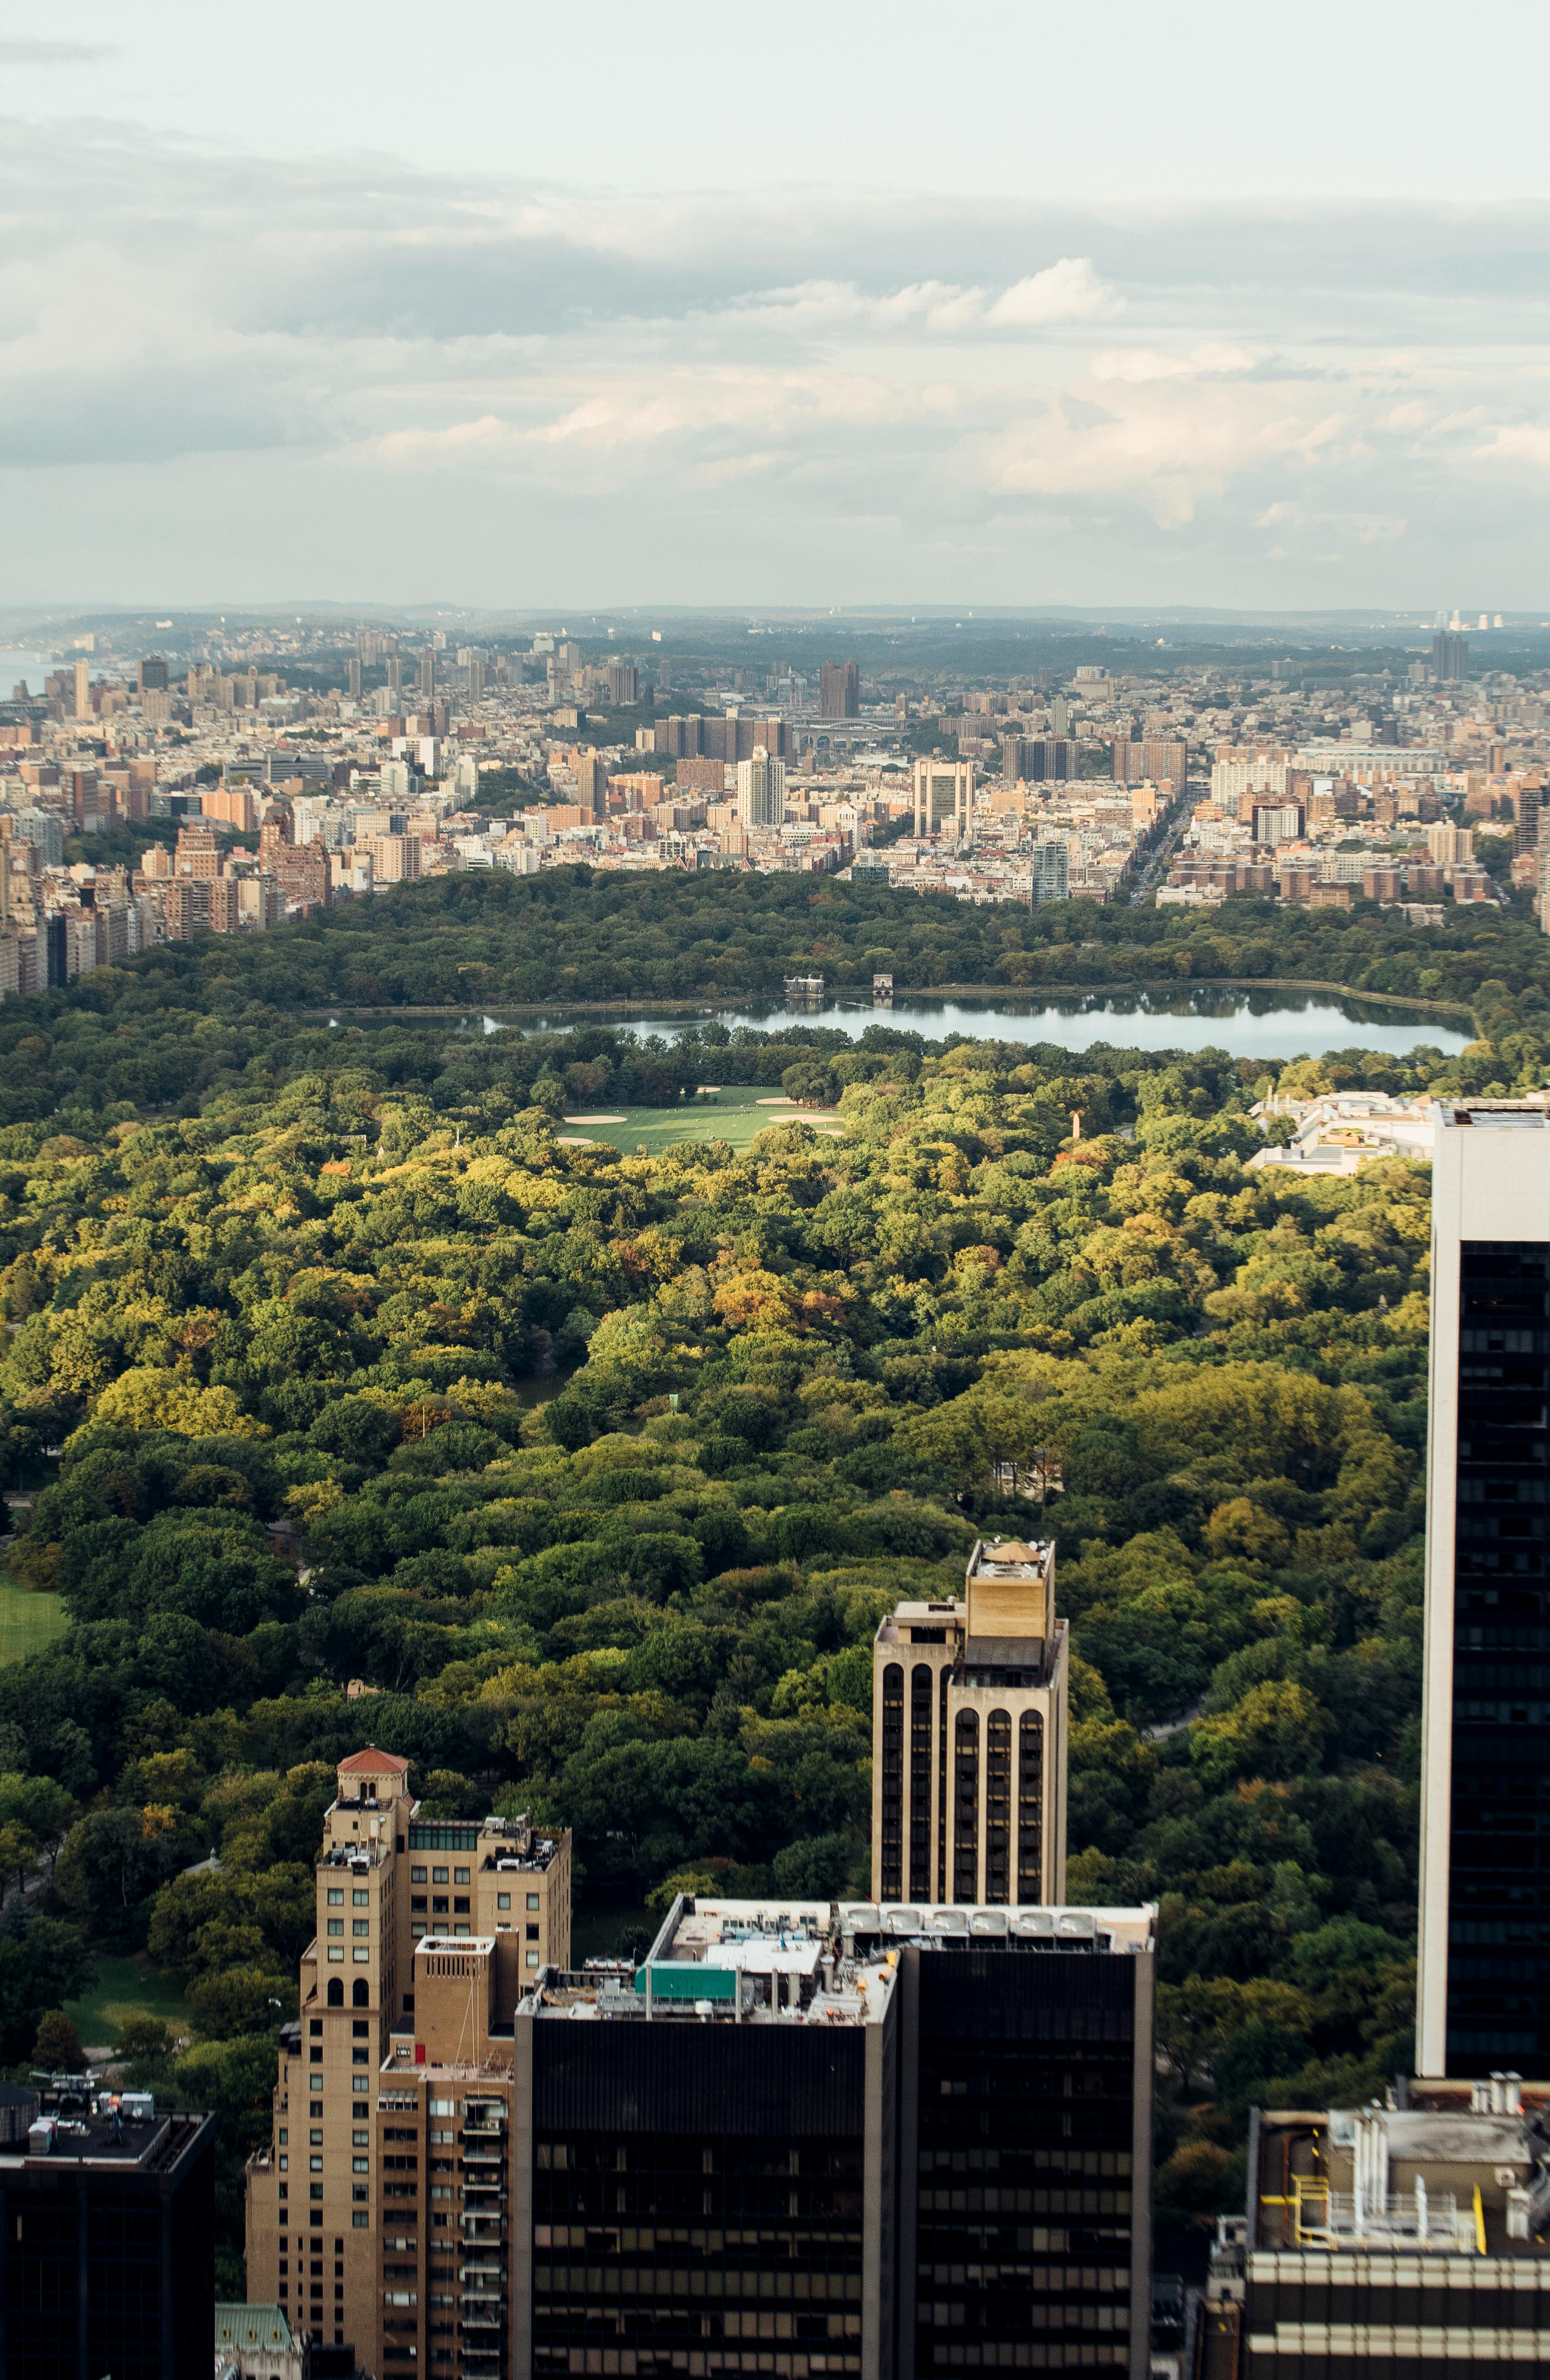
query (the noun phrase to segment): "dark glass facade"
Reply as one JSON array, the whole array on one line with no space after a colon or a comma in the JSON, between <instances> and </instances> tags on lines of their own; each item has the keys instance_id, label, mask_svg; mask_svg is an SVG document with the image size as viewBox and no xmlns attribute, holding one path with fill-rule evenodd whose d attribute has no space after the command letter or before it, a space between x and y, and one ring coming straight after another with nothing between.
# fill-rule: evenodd
<instances>
[{"instance_id":1,"label":"dark glass facade","mask_svg":"<svg viewBox=\"0 0 1550 2380\"><path fill-rule=\"evenodd\" d=\"M1540 2073L1550 2058L1550 1618L1545 1544L1546 1485L1550 1475L1550 1244L1464 1242L1461 1252L1446 2070L1480 2077L1505 2067Z\"/></svg>"},{"instance_id":2,"label":"dark glass facade","mask_svg":"<svg viewBox=\"0 0 1550 2380\"><path fill-rule=\"evenodd\" d=\"M0 2368L10 2380L209 2380L214 2349L214 2122L206 2117L175 2117L153 2155L31 2160L0 2173Z\"/></svg>"},{"instance_id":3,"label":"dark glass facade","mask_svg":"<svg viewBox=\"0 0 1550 2380\"><path fill-rule=\"evenodd\" d=\"M881 1858L884 1898L902 1898L904 1738L904 1672L901 1664L889 1663L883 1672L881 1805Z\"/></svg>"},{"instance_id":4,"label":"dark glass facade","mask_svg":"<svg viewBox=\"0 0 1550 2380\"><path fill-rule=\"evenodd\" d=\"M539 2022L533 2046L531 2368L535 2380L556 2374L685 2375L767 2373L799 2380L862 2374L863 2271L868 2125L868 2027L829 2030L725 2025L576 2025ZM891 2187L893 2120L874 2086L871 2134L874 2204L886 2164Z\"/></svg>"},{"instance_id":5,"label":"dark glass facade","mask_svg":"<svg viewBox=\"0 0 1550 2380\"><path fill-rule=\"evenodd\" d=\"M1022 1905L1035 1904L1043 1899L1043 1862L1044 1718L1038 1711L1025 1711L1020 1717L1019 1731L1018 1849L1018 1884L1016 1900Z\"/></svg>"},{"instance_id":6,"label":"dark glass facade","mask_svg":"<svg viewBox=\"0 0 1550 2380\"><path fill-rule=\"evenodd\" d=\"M1151 2100L1150 1959L1003 1949L907 1953L906 1989L918 1989L917 2055L914 2376L996 2370L1146 2370L1149 2358L1149 2142Z\"/></svg>"},{"instance_id":7,"label":"dark glass facade","mask_svg":"<svg viewBox=\"0 0 1550 2380\"><path fill-rule=\"evenodd\" d=\"M980 1723L977 1711L959 1710L955 1724L954 1821L954 1867L953 1898L959 1902L972 1903L978 1900Z\"/></svg>"},{"instance_id":8,"label":"dark glass facade","mask_svg":"<svg viewBox=\"0 0 1550 2380\"><path fill-rule=\"evenodd\" d=\"M910 1675L910 1776L911 1807L909 1857L909 1893L911 1900L925 1900L932 1899L933 1850L932 1803L934 1671L928 1665L917 1663Z\"/></svg>"}]
</instances>

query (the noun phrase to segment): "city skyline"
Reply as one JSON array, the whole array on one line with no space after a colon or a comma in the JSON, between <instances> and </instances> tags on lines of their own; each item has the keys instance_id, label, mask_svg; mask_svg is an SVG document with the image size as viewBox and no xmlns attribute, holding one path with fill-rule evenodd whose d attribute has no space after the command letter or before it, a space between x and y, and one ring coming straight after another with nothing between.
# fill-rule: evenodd
<instances>
[{"instance_id":1,"label":"city skyline","mask_svg":"<svg viewBox=\"0 0 1550 2380\"><path fill-rule=\"evenodd\" d=\"M960 122L943 124L917 16L876 37L800 13L777 56L719 34L712 76L699 11L680 5L644 54L616 11L599 16L580 116L548 99L568 68L560 36L471 6L416 78L397 71L405 11L373 20L372 42L279 6L263 42L241 47L171 4L143 51L86 0L55 18L23 10L5 45L10 337L0 368L8 601L420 600L443 588L476 602L800 601L1412 603L1431 608L1468 581L1495 610L1534 602L1550 486L1550 411L1538 260L1544 247L1544 173L1496 76L1471 118L1479 63L1382 55L1384 105L1331 111L1322 99L1316 42L1263 59L1251 100L1236 91L1207 6L1167 34L1124 12L1129 73L1093 106L1094 66L1075 28L1031 28L993 11ZM984 60L1068 93L1025 139L972 136ZM752 76L769 118L767 141L733 139L714 98ZM1376 37L1342 24L1336 52L1355 89L1380 66ZM660 139L680 105L690 140Z\"/></svg>"}]
</instances>

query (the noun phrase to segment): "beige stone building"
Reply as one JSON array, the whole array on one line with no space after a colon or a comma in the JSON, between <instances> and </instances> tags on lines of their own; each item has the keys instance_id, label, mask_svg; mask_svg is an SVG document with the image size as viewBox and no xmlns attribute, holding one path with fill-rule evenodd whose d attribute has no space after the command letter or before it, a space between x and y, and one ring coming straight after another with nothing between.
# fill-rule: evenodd
<instances>
[{"instance_id":1,"label":"beige stone building","mask_svg":"<svg viewBox=\"0 0 1550 2380\"><path fill-rule=\"evenodd\" d=\"M975 1543L961 1600L902 1604L880 1624L874 1643L873 1895L879 1903L1000 1905L1062 1902L1065 1891L1068 1724L1068 1627L1055 1613L1055 1545L996 1539Z\"/></svg>"},{"instance_id":2,"label":"beige stone building","mask_svg":"<svg viewBox=\"0 0 1550 2380\"><path fill-rule=\"evenodd\" d=\"M459 2337L460 2300L487 2217L482 2134L470 2147L461 2136L487 2101L505 2107L511 2081L513 2013L542 1968L569 1964L571 1850L569 1834L542 1837L524 1816L468 1822L424 1819L408 1790L408 1762L371 1748L340 1764L316 1869L316 1935L300 1960L300 2022L283 2030L270 2148L250 2160L246 2180L250 2294L281 2307L298 2336L315 2344L351 2344L367 2371L426 2371L432 2362L420 2325L434 2317L449 2346ZM441 2118L423 2143L408 2113ZM426 2268L434 2246L449 2260L433 2277ZM461 2355L465 2374L482 2368Z\"/></svg>"}]
</instances>

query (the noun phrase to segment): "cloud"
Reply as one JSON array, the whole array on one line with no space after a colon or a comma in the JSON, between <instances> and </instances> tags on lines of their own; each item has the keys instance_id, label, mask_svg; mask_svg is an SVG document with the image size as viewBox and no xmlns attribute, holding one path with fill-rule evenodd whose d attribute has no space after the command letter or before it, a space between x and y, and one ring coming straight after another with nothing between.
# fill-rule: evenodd
<instances>
[{"instance_id":1,"label":"cloud","mask_svg":"<svg viewBox=\"0 0 1550 2380\"><path fill-rule=\"evenodd\" d=\"M1012 285L990 308L985 318L992 327L1031 328L1060 322L1092 320L1123 311L1124 300L1098 276L1090 257L1063 257L1055 264Z\"/></svg>"},{"instance_id":2,"label":"cloud","mask_svg":"<svg viewBox=\"0 0 1550 2380\"><path fill-rule=\"evenodd\" d=\"M120 54L114 45L79 43L67 42L22 39L0 39L0 67L45 69L93 64Z\"/></svg>"}]
</instances>

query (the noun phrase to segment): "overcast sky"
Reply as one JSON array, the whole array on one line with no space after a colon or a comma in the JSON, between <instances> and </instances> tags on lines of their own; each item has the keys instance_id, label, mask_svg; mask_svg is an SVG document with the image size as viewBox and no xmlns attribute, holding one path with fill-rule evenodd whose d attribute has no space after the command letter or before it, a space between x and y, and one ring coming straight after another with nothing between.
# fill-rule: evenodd
<instances>
[{"instance_id":1,"label":"overcast sky","mask_svg":"<svg viewBox=\"0 0 1550 2380\"><path fill-rule=\"evenodd\" d=\"M516 0L270 0L270 6L0 2L0 601L10 603L446 601L500 604L1008 602L1541 606L1550 600L1550 151L1543 136L1544 12L1308 6L1270 18L1199 1L1083 11L803 0L761 13L690 4L541 10Z\"/></svg>"}]
</instances>

